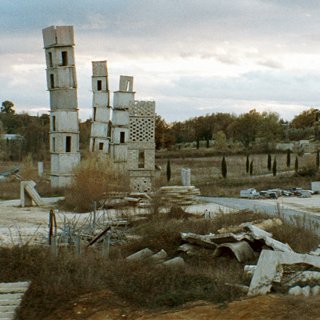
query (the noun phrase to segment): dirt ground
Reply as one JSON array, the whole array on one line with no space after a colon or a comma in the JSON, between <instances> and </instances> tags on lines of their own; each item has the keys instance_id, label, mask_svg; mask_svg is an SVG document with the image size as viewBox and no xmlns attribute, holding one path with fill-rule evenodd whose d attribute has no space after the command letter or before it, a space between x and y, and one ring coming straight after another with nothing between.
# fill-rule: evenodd
<instances>
[{"instance_id":1,"label":"dirt ground","mask_svg":"<svg viewBox=\"0 0 320 320\"><path fill-rule=\"evenodd\" d=\"M157 311L153 312L145 310L137 309L114 297L112 293L108 291L104 291L94 297L90 294L82 297L71 306L67 306L62 308L47 318L45 320L55 320L59 319L68 320L114 320L118 319L135 320L204 320L212 319L217 320L281 320L283 319L298 320L320 319L319 297L295 297L276 295L261 296L235 301L226 305L218 305L202 301L194 302L174 309Z\"/></svg>"}]
</instances>

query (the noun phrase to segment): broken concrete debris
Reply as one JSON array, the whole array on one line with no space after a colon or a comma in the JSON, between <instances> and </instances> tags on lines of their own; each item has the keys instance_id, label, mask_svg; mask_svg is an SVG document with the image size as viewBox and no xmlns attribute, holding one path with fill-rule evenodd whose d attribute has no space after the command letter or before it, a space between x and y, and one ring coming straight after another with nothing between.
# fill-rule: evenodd
<instances>
[{"instance_id":1,"label":"broken concrete debris","mask_svg":"<svg viewBox=\"0 0 320 320\"><path fill-rule=\"evenodd\" d=\"M236 258L239 262L243 262L253 260L256 256L255 252L254 251L248 243L249 242L243 241L238 241L240 242L230 243L225 243L218 246L214 252L214 256L217 257L224 255L226 253L232 252L232 253Z\"/></svg>"},{"instance_id":2,"label":"broken concrete debris","mask_svg":"<svg viewBox=\"0 0 320 320\"><path fill-rule=\"evenodd\" d=\"M183 258L179 257L175 257L175 258L168 260L164 262L163 263L164 266L171 267L179 267L184 266L185 263Z\"/></svg>"},{"instance_id":3,"label":"broken concrete debris","mask_svg":"<svg viewBox=\"0 0 320 320\"><path fill-rule=\"evenodd\" d=\"M248 295L251 296L268 293L272 287L272 283L275 281L277 274L281 269L283 265L304 264L309 265L315 268L320 269L320 257L314 256L307 254L300 254L293 252L284 252L268 250L263 250L260 255L257 266L256 270L254 272L250 285ZM296 281L299 282L299 277ZM297 292L294 289L293 292Z\"/></svg>"},{"instance_id":4,"label":"broken concrete debris","mask_svg":"<svg viewBox=\"0 0 320 320\"><path fill-rule=\"evenodd\" d=\"M168 256L165 250L161 249L159 252L151 256L150 259L154 262L158 263L162 262L166 260Z\"/></svg>"},{"instance_id":5,"label":"broken concrete debris","mask_svg":"<svg viewBox=\"0 0 320 320\"><path fill-rule=\"evenodd\" d=\"M126 258L127 261L132 261L130 262L142 260L150 257L155 254L154 253L154 252L148 248L145 248L131 255Z\"/></svg>"},{"instance_id":6,"label":"broken concrete debris","mask_svg":"<svg viewBox=\"0 0 320 320\"><path fill-rule=\"evenodd\" d=\"M282 225L283 223L281 219L277 218L272 218L270 219L257 220L250 222L250 223L263 230L267 230L273 227ZM217 233L229 233L244 232L246 223L241 223L243 224L233 226L229 226L224 228L218 229Z\"/></svg>"},{"instance_id":7,"label":"broken concrete debris","mask_svg":"<svg viewBox=\"0 0 320 320\"><path fill-rule=\"evenodd\" d=\"M301 188L292 188L288 190L278 189L271 189L259 191L253 188L248 188L250 189L245 189L240 191L240 198L257 199L262 199L260 198L269 199L276 199L279 197L283 196L287 197L291 196L295 196L303 198L308 198L312 196L315 192L316 191L310 190L305 190Z\"/></svg>"},{"instance_id":8,"label":"broken concrete debris","mask_svg":"<svg viewBox=\"0 0 320 320\"><path fill-rule=\"evenodd\" d=\"M162 266L175 267L183 266L184 264L184 259L180 257L177 257L167 260L168 256L165 250L161 249L159 252L155 253L151 250L149 248L145 248L127 257L126 260L130 262L144 261L148 260L154 263L164 265Z\"/></svg>"},{"instance_id":9,"label":"broken concrete debris","mask_svg":"<svg viewBox=\"0 0 320 320\"><path fill-rule=\"evenodd\" d=\"M164 186L166 187L162 187L159 189L159 193L160 199L161 199L166 203L168 203L172 205L181 206L191 205L197 203L197 198L200 194L200 190L197 188L193 186Z\"/></svg>"},{"instance_id":10,"label":"broken concrete debris","mask_svg":"<svg viewBox=\"0 0 320 320\"><path fill-rule=\"evenodd\" d=\"M293 252L289 245L283 243L272 238L272 234L265 231L250 223L245 223L241 225L245 232L234 233L212 234L201 235L192 233L181 233L181 239L187 243L180 246L177 250L184 252L188 255L196 255L199 248L203 248L213 250L212 255L216 257L227 254L232 254L239 262L243 262L253 260L257 255L257 250L259 251L264 246L271 249L284 252Z\"/></svg>"},{"instance_id":11,"label":"broken concrete debris","mask_svg":"<svg viewBox=\"0 0 320 320\"><path fill-rule=\"evenodd\" d=\"M20 195L21 207L30 206L34 205L32 204L34 203L38 206L42 206L43 204L41 197L35 188L36 184L34 181L30 180L31 181L21 181L20 186Z\"/></svg>"},{"instance_id":12,"label":"broken concrete debris","mask_svg":"<svg viewBox=\"0 0 320 320\"><path fill-rule=\"evenodd\" d=\"M272 234L265 231L249 223L244 225L250 232L251 236L256 240L263 240L265 244L269 247L273 248L275 250L282 251L287 252L285 251L293 252L293 251L288 244L285 244L279 241L272 238Z\"/></svg>"}]
</instances>

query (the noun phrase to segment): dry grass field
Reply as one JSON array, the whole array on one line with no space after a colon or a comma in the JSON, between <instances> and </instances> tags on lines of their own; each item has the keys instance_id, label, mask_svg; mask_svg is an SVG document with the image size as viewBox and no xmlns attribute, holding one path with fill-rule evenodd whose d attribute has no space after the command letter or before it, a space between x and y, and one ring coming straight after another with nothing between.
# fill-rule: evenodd
<instances>
[{"instance_id":1,"label":"dry grass field","mask_svg":"<svg viewBox=\"0 0 320 320\"><path fill-rule=\"evenodd\" d=\"M286 164L287 154L280 154L272 155L272 161L276 156L277 164L277 175L273 176L272 172L267 169L267 154L258 154L249 156L249 160L253 162L253 176L246 172L246 155L232 155L226 157L227 167L227 179L222 178L221 167L222 156L191 158L176 158L170 159L171 169L171 178L169 182L167 181L166 172L167 159L163 157L156 160L157 164L161 166L162 170L157 172L157 185L181 185L181 168L191 168L191 180L192 184L200 188L202 194L216 196L239 196L239 190L252 187L258 190L262 190L270 188L285 188L300 187L309 189L311 181L315 179L316 169L315 171L316 158L314 154L306 154L302 156L298 156L299 170L301 174L296 175L294 166L296 155L291 154L291 166L288 168Z\"/></svg>"}]
</instances>

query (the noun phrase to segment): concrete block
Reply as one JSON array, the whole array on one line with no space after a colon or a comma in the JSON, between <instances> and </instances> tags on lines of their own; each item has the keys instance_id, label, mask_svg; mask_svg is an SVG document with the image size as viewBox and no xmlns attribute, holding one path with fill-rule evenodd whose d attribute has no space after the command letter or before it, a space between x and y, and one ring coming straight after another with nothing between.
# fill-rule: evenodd
<instances>
[{"instance_id":1,"label":"concrete block","mask_svg":"<svg viewBox=\"0 0 320 320\"><path fill-rule=\"evenodd\" d=\"M175 258L168 260L163 263L164 266L171 267L183 267L185 264L184 259L180 257L175 257Z\"/></svg>"},{"instance_id":2,"label":"concrete block","mask_svg":"<svg viewBox=\"0 0 320 320\"><path fill-rule=\"evenodd\" d=\"M189 168L182 168L181 171L181 175L182 185L185 186L191 186L191 169Z\"/></svg>"},{"instance_id":3,"label":"concrete block","mask_svg":"<svg viewBox=\"0 0 320 320\"><path fill-rule=\"evenodd\" d=\"M289 295L295 295L295 296L303 294L302 293L302 288L300 286L297 286L290 288L288 292Z\"/></svg>"},{"instance_id":4,"label":"concrete block","mask_svg":"<svg viewBox=\"0 0 320 320\"><path fill-rule=\"evenodd\" d=\"M127 261L132 261L130 262L142 260L150 257L155 254L154 253L154 252L148 248L145 248L131 255L126 258Z\"/></svg>"}]
</instances>

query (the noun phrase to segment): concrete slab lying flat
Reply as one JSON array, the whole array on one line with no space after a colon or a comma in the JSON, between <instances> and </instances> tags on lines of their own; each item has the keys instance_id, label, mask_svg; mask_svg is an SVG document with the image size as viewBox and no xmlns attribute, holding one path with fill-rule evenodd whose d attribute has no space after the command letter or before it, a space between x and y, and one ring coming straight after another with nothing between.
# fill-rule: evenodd
<instances>
[{"instance_id":1,"label":"concrete slab lying flat","mask_svg":"<svg viewBox=\"0 0 320 320\"><path fill-rule=\"evenodd\" d=\"M30 282L15 282L13 283L0 283L0 319L3 320L7 319L8 320L13 320L15 316L15 312L16 308L20 305L22 298L24 294L28 289Z\"/></svg>"}]
</instances>

